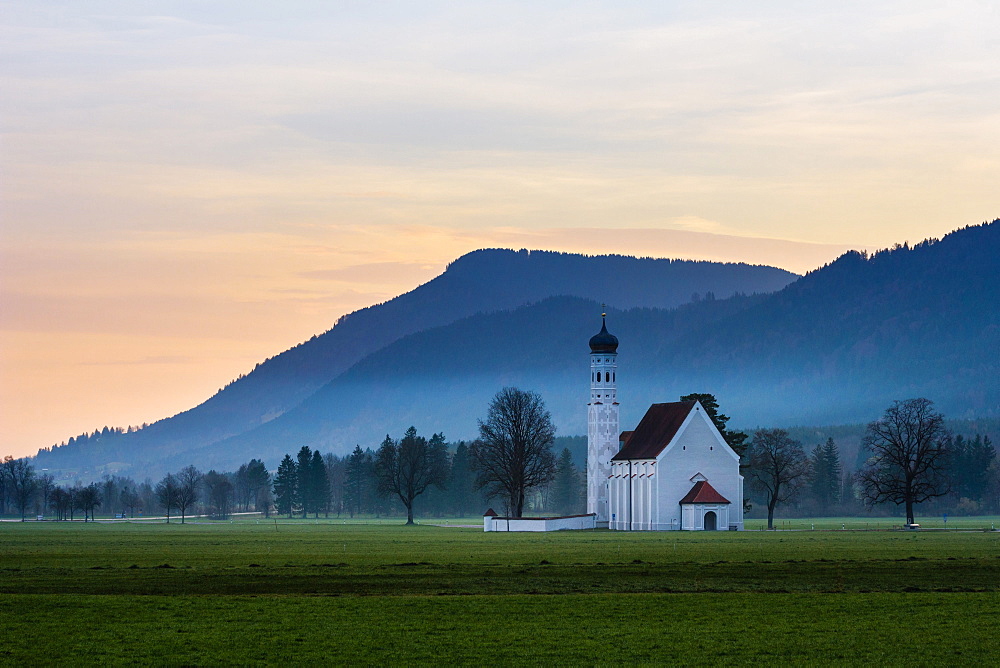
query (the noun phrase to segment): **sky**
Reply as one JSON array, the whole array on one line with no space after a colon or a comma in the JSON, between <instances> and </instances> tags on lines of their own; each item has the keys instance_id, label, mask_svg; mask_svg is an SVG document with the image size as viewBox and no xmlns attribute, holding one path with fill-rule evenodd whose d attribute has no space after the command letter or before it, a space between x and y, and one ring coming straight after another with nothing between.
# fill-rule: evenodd
<instances>
[{"instance_id":1,"label":"sky","mask_svg":"<svg viewBox=\"0 0 1000 668\"><path fill-rule=\"evenodd\" d=\"M94 428L148 423L194 406L256 363L330 328L340 315L391 298L435 277L452 259L480 247L507 247L751 262L806 272L853 248L870 250L932 237L1000 216L1000 9L991 2L258 2L14 1L0 4L0 454L22 456Z\"/></svg>"}]
</instances>

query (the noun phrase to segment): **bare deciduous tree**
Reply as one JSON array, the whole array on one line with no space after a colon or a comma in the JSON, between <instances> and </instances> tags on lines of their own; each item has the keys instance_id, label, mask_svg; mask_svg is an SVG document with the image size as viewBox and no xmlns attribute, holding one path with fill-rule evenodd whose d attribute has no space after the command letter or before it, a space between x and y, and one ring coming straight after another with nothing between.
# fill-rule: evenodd
<instances>
[{"instance_id":1,"label":"bare deciduous tree","mask_svg":"<svg viewBox=\"0 0 1000 668\"><path fill-rule=\"evenodd\" d=\"M179 491L179 485L176 476L169 472L155 487L155 495L158 502L165 510L167 524L170 520L170 511L177 506L177 499Z\"/></svg>"},{"instance_id":2,"label":"bare deciduous tree","mask_svg":"<svg viewBox=\"0 0 1000 668\"><path fill-rule=\"evenodd\" d=\"M3 474L5 478L5 485L9 495L13 501L23 521L26 515L26 510L36 489L36 478L34 468L26 459L14 459L8 456L3 463Z\"/></svg>"},{"instance_id":3,"label":"bare deciduous tree","mask_svg":"<svg viewBox=\"0 0 1000 668\"><path fill-rule=\"evenodd\" d=\"M234 491L236 502L240 509L247 511L252 509L259 512L264 512L268 510L265 498L271 498L264 493L270 489L271 481L269 473L261 460L252 458L248 463L241 465L235 475L234 484Z\"/></svg>"},{"instance_id":4,"label":"bare deciduous tree","mask_svg":"<svg viewBox=\"0 0 1000 668\"><path fill-rule=\"evenodd\" d=\"M933 401L923 398L896 401L885 412L881 419L868 424L862 444L869 456L857 477L863 500L869 506L888 501L905 506L907 524L914 524L914 504L947 494L951 488L948 472L950 453L950 439L941 414L933 410Z\"/></svg>"},{"instance_id":5,"label":"bare deciduous tree","mask_svg":"<svg viewBox=\"0 0 1000 668\"><path fill-rule=\"evenodd\" d=\"M8 480L8 463L13 461L13 455L6 455L0 463L0 515L6 514L6 506L7 502L9 485Z\"/></svg>"},{"instance_id":6,"label":"bare deciduous tree","mask_svg":"<svg viewBox=\"0 0 1000 668\"><path fill-rule=\"evenodd\" d=\"M204 477L204 484L209 511L213 517L221 519L228 519L230 514L234 488L229 475L211 469Z\"/></svg>"},{"instance_id":7,"label":"bare deciduous tree","mask_svg":"<svg viewBox=\"0 0 1000 668\"><path fill-rule=\"evenodd\" d=\"M472 444L470 452L477 475L476 484L481 489L486 489L488 495L506 499L508 513L514 516L522 516L526 494L530 489L550 483L555 477L555 457L552 451L555 429L541 397L536 393L509 387L498 392L490 402L486 419L479 421L480 439Z\"/></svg>"},{"instance_id":8,"label":"bare deciduous tree","mask_svg":"<svg viewBox=\"0 0 1000 668\"><path fill-rule=\"evenodd\" d=\"M68 490L61 487L56 487L53 491L50 497L50 503L51 507L55 513L57 520L66 520L69 513L69 507L72 503L72 497Z\"/></svg>"},{"instance_id":9,"label":"bare deciduous tree","mask_svg":"<svg viewBox=\"0 0 1000 668\"><path fill-rule=\"evenodd\" d=\"M176 504L182 516L182 525L185 521L186 510L197 501L199 489L203 475L195 466L189 465L181 470L177 476L178 486L178 491L176 499Z\"/></svg>"},{"instance_id":10,"label":"bare deciduous tree","mask_svg":"<svg viewBox=\"0 0 1000 668\"><path fill-rule=\"evenodd\" d=\"M40 513L43 515L50 504L52 495L55 489L54 476L48 473L44 473L38 477L37 482L38 504Z\"/></svg>"},{"instance_id":11,"label":"bare deciduous tree","mask_svg":"<svg viewBox=\"0 0 1000 668\"><path fill-rule=\"evenodd\" d=\"M141 498L135 487L134 482L130 485L125 485L120 493L120 499L123 509L128 510L129 516L134 518L135 510L141 503Z\"/></svg>"},{"instance_id":12,"label":"bare deciduous tree","mask_svg":"<svg viewBox=\"0 0 1000 668\"><path fill-rule=\"evenodd\" d=\"M768 528L773 529L774 510L778 503L784 503L793 500L806 482L809 471L809 464L801 443L790 438L786 430L776 429L762 429L755 432L749 446L749 464L748 469L751 486L764 494L768 509Z\"/></svg>"},{"instance_id":13,"label":"bare deciduous tree","mask_svg":"<svg viewBox=\"0 0 1000 668\"><path fill-rule=\"evenodd\" d=\"M85 512L85 523L89 517L92 522L95 518L95 508L100 506L102 502L101 486L96 483L91 483L89 486L83 487L75 494L76 506Z\"/></svg>"}]
</instances>

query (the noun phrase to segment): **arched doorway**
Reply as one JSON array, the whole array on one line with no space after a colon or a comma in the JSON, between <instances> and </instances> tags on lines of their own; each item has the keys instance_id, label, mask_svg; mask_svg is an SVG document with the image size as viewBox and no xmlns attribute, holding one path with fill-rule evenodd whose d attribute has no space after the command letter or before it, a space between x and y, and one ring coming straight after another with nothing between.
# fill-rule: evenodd
<instances>
[{"instance_id":1,"label":"arched doorway","mask_svg":"<svg viewBox=\"0 0 1000 668\"><path fill-rule=\"evenodd\" d=\"M709 531L713 531L717 530L717 516L714 511L710 511L705 514L704 519L704 530Z\"/></svg>"}]
</instances>

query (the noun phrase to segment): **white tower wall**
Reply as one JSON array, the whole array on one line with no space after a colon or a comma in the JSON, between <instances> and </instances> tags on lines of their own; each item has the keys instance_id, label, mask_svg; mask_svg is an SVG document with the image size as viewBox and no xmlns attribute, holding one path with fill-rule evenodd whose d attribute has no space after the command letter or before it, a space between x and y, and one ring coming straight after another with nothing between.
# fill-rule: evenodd
<instances>
[{"instance_id":1,"label":"white tower wall","mask_svg":"<svg viewBox=\"0 0 1000 668\"><path fill-rule=\"evenodd\" d=\"M588 488L587 499L587 512L596 514L597 525L606 527L609 520L608 501L609 476L611 472L610 460L618 452L620 431L616 384L617 352L591 352L591 377L590 400L588 404L588 446L587 469Z\"/></svg>"}]
</instances>

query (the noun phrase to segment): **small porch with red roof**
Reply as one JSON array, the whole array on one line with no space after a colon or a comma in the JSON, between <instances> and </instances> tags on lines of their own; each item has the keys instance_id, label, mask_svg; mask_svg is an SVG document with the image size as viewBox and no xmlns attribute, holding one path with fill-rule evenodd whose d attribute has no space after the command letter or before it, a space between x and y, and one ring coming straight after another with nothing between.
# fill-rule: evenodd
<instances>
[{"instance_id":1,"label":"small porch with red roof","mask_svg":"<svg viewBox=\"0 0 1000 668\"><path fill-rule=\"evenodd\" d=\"M680 500L682 530L698 530L713 531L729 528L729 517L730 501L723 496L699 473L693 478L694 484L690 491Z\"/></svg>"}]
</instances>

